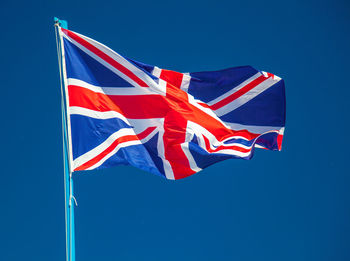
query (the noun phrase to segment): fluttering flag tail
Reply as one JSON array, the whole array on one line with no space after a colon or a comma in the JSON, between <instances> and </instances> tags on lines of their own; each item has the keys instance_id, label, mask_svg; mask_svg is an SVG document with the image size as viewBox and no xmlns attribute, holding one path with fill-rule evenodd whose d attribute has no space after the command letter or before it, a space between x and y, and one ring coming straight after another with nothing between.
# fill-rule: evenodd
<instances>
[{"instance_id":1,"label":"fluttering flag tail","mask_svg":"<svg viewBox=\"0 0 350 261\"><path fill-rule=\"evenodd\" d=\"M216 162L231 158L250 159L253 155L255 147L271 150L281 150L285 121L285 94L284 81L276 75L257 70L250 66L243 66L216 71L185 73L162 69L126 58L97 41L75 32L59 27L59 32L63 43L65 66L68 126L72 171L78 171L105 168L123 164L127 164L169 179L180 179L191 175Z\"/></svg>"}]
</instances>

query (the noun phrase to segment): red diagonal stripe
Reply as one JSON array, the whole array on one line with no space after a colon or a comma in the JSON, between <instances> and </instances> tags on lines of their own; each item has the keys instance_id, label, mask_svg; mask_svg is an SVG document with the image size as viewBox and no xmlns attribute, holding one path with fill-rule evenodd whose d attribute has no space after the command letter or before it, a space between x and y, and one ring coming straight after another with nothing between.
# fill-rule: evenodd
<instances>
[{"instance_id":1,"label":"red diagonal stripe","mask_svg":"<svg viewBox=\"0 0 350 261\"><path fill-rule=\"evenodd\" d=\"M262 75L245 86L239 90L225 98L218 102L210 106L210 107L212 110L216 110L224 106L238 98L248 92L268 78Z\"/></svg>"},{"instance_id":2,"label":"red diagonal stripe","mask_svg":"<svg viewBox=\"0 0 350 261\"><path fill-rule=\"evenodd\" d=\"M80 44L99 57L111 65L119 71L127 76L139 85L139 86L144 87L148 87L148 85L138 77L131 71L103 52L87 41L80 37L78 35L71 31L62 28L62 31L68 36Z\"/></svg>"},{"instance_id":3,"label":"red diagonal stripe","mask_svg":"<svg viewBox=\"0 0 350 261\"><path fill-rule=\"evenodd\" d=\"M101 160L109 153L115 149L119 144L129 141L138 140L137 136L133 135L126 135L128 136L124 136L117 139L107 148L101 153L92 159L80 166L73 170L76 171L85 170L92 166Z\"/></svg>"},{"instance_id":4,"label":"red diagonal stripe","mask_svg":"<svg viewBox=\"0 0 350 261\"><path fill-rule=\"evenodd\" d=\"M145 138L150 134L157 128L155 127L149 127L147 128L142 132L138 134L137 133L137 137L140 139L138 140L141 140Z\"/></svg>"}]
</instances>

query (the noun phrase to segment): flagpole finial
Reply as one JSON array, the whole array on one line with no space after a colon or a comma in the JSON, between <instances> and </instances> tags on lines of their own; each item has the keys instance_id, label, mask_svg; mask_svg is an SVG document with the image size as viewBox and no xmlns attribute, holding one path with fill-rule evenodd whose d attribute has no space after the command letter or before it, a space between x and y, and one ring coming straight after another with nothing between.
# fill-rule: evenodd
<instances>
[{"instance_id":1,"label":"flagpole finial","mask_svg":"<svg viewBox=\"0 0 350 261\"><path fill-rule=\"evenodd\" d=\"M56 17L54 17L55 26L56 25L57 25L65 29L68 29L68 22L66 20L62 20Z\"/></svg>"}]
</instances>

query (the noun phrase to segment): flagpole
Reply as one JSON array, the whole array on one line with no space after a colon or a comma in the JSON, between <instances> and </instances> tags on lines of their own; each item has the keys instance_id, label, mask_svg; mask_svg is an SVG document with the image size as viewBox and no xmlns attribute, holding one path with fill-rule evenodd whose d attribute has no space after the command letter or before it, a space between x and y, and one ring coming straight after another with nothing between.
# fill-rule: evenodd
<instances>
[{"instance_id":1,"label":"flagpole","mask_svg":"<svg viewBox=\"0 0 350 261\"><path fill-rule=\"evenodd\" d=\"M66 29L68 29L67 22L54 17L55 25L55 31L57 48L59 68L60 77L61 93L61 102L62 124L63 152L64 174L64 181L65 203L65 218L66 240L66 261L75 261L75 248L74 215L74 202L76 205L76 201L73 195L73 183L71 167L71 161L69 131L67 108L68 101L66 95L67 86L66 81L65 63L64 56L63 41L60 30L61 26Z\"/></svg>"}]
</instances>

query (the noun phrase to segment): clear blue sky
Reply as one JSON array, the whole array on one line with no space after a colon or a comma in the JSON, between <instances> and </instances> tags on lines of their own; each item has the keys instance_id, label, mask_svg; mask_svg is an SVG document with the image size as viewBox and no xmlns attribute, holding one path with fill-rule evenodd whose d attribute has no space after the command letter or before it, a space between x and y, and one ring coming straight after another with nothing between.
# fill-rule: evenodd
<instances>
[{"instance_id":1,"label":"clear blue sky","mask_svg":"<svg viewBox=\"0 0 350 261\"><path fill-rule=\"evenodd\" d=\"M131 167L120 167L104 170L78 173L75 177L76 195L79 205L76 211L76 241L77 261L147 260L158 261L198 260L203 261L243 260L294 261L350 260L350 201L349 140L347 136L349 117L350 3L345 1L197 1L6 1L1 2L2 24L0 64L2 122L1 128L0 251L0 260L13 260L62 261L65 257L64 206L59 82L53 23L54 16L68 20L70 29L94 38L126 56L150 64L183 72L221 69L234 66L249 65L278 75L285 79L287 98L287 123L282 153L259 150L251 161L233 160L221 162L187 179L176 181L168 181Z\"/></svg>"}]
</instances>

